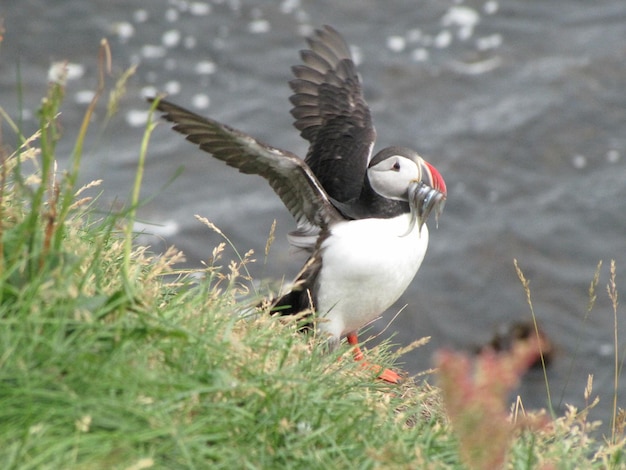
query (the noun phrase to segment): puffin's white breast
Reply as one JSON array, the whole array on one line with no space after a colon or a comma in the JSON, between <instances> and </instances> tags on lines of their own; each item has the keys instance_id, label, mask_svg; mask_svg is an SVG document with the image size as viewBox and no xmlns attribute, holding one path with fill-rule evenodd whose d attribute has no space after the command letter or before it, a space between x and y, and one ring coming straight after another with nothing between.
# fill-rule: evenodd
<instances>
[{"instance_id":1,"label":"puffin's white breast","mask_svg":"<svg viewBox=\"0 0 626 470\"><path fill-rule=\"evenodd\" d=\"M329 333L336 338L358 329L374 319L395 302L406 289L416 274L423 260L428 244L428 230L425 224L419 233L416 223L412 231L406 235L410 219L409 213L390 219L365 219L340 222L331 228L329 237L321 245L322 265L317 284L316 308L321 317L325 317L326 321L320 323L320 329Z\"/></svg>"}]
</instances>

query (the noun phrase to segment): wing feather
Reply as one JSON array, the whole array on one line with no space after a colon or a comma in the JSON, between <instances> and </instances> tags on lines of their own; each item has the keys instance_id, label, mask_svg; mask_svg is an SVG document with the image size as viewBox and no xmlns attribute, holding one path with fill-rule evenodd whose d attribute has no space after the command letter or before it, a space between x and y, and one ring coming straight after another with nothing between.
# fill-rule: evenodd
<instances>
[{"instance_id":1,"label":"wing feather","mask_svg":"<svg viewBox=\"0 0 626 470\"><path fill-rule=\"evenodd\" d=\"M362 85L348 46L338 32L329 26L325 26L307 40L310 49L301 51L302 64L291 68L295 78L289 82L294 94L289 98L293 106L291 112L295 119L294 125L311 144L305 160L330 197L343 203L357 198L361 191L376 135L368 106L363 96Z\"/></svg>"},{"instance_id":2,"label":"wing feather","mask_svg":"<svg viewBox=\"0 0 626 470\"><path fill-rule=\"evenodd\" d=\"M163 117L174 124L173 129L182 134L189 140L218 159L246 174L256 174L265 178L297 222L298 231L307 231L314 227L320 227L323 231L332 221L342 220L341 216L332 204L320 183L305 162L294 154L274 148L261 142L242 132L213 120L201 116L165 100L158 100L156 108L163 112ZM149 98L150 103L156 99Z\"/></svg>"}]
</instances>

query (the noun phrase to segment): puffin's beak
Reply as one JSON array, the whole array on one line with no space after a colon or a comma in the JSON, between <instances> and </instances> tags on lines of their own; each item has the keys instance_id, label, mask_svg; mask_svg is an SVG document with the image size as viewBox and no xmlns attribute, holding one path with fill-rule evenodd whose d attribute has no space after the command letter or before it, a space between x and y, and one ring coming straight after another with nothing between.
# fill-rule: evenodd
<instances>
[{"instance_id":1,"label":"puffin's beak","mask_svg":"<svg viewBox=\"0 0 626 470\"><path fill-rule=\"evenodd\" d=\"M422 227L427 220L434 208L437 225L438 219L445 205L446 195L438 190L430 187L423 181L414 181L410 184L408 192L409 196L409 204L411 212L411 216L410 231L417 221L420 232Z\"/></svg>"},{"instance_id":2,"label":"puffin's beak","mask_svg":"<svg viewBox=\"0 0 626 470\"><path fill-rule=\"evenodd\" d=\"M445 182L439 172L429 163L424 161L422 167L422 178L411 182L408 189L408 198L411 216L411 220L408 233L412 230L417 221L419 231L434 209L437 224L446 202L447 192Z\"/></svg>"}]
</instances>

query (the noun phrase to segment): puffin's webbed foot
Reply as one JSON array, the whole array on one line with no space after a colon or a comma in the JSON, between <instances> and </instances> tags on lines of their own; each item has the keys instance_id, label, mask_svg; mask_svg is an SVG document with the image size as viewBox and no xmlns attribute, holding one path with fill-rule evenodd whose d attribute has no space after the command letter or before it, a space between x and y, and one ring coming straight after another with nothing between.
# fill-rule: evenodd
<instances>
[{"instance_id":1,"label":"puffin's webbed foot","mask_svg":"<svg viewBox=\"0 0 626 470\"><path fill-rule=\"evenodd\" d=\"M376 373L377 373L377 378L386 382L394 384L399 384L402 379L399 374L390 369L385 369L378 365L369 363L368 361L364 360L364 355L358 344L358 337L356 333L349 333L347 336L348 343L353 346L353 356L355 361L362 361L361 365Z\"/></svg>"}]
</instances>

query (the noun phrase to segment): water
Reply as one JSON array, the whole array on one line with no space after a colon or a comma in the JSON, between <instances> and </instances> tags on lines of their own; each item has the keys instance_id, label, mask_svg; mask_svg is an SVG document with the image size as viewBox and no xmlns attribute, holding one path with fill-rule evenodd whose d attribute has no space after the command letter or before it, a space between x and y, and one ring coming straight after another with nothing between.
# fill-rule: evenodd
<instances>
[{"instance_id":1,"label":"water","mask_svg":"<svg viewBox=\"0 0 626 470\"><path fill-rule=\"evenodd\" d=\"M431 366L432 353L442 346L471 349L488 341L499 326L531 319L526 299L512 262L516 258L530 283L534 308L540 324L557 348L549 373L553 402L584 406L583 393L588 374L594 374L595 390L602 400L591 416L609 420L613 381L613 313L606 291L609 259L617 260L618 288L624 286L626 217L623 208L626 195L626 9L622 0L544 2L539 0L397 1L307 1L254 2L245 0L120 2L22 0L1 8L6 30L0 52L0 100L5 110L16 117L20 108L16 86L19 65L25 134L37 128L35 113L44 92L51 62L67 60L74 65L62 118L66 136L60 145L61 167L68 155L90 92L96 85L96 56L101 37L110 38L115 76L133 64L139 64L117 117L87 151L80 181L104 178L103 207L125 200L132 184L147 107L142 97L157 91L168 91L171 100L241 129L270 144L304 155L306 146L290 123L287 79L305 41L300 37L325 22L336 27L355 49L378 134L378 148L393 144L413 147L442 171L450 194L437 231L431 225L431 246L417 278L392 311L407 306L381 337L395 334L393 341L403 346L424 335L433 337L430 344L404 357L406 368L414 374ZM259 278L292 279L302 260L289 258L285 234L294 227L289 215L261 178L242 175L201 153L163 125L153 135L142 196L152 198L141 210L141 218L157 236L143 238L159 251L172 242L186 253L189 265L198 267L221 239L194 219L194 213L208 217L227 234L242 253L252 247L259 257L251 272ZM527 407L545 406L546 394L541 373L531 371L519 391ZM599 260L604 260L594 309L585 321L589 286ZM266 261L262 253L273 219L278 223L277 238ZM381 331L393 315L389 313L369 331ZM626 317L620 308L620 338L626 337ZM5 144L15 141L6 125L2 125ZM626 390L626 379L622 375L619 391Z\"/></svg>"}]
</instances>

